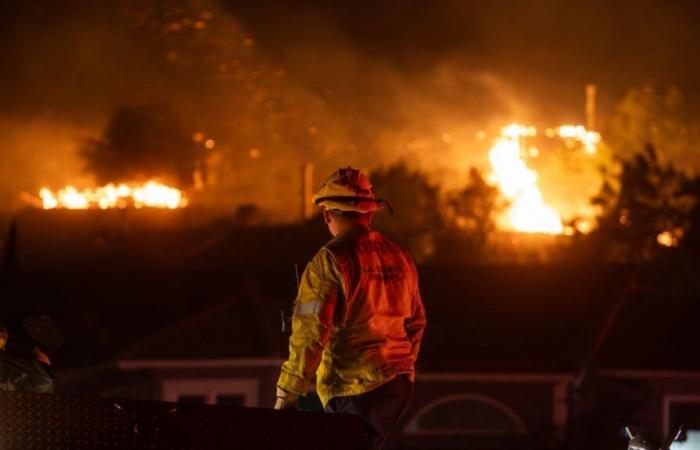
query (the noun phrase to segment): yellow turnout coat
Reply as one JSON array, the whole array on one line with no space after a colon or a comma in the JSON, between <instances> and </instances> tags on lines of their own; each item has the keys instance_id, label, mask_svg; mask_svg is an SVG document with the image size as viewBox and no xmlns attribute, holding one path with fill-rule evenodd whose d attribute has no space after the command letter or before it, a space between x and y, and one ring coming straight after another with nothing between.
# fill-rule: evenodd
<instances>
[{"instance_id":1,"label":"yellow turnout coat","mask_svg":"<svg viewBox=\"0 0 700 450\"><path fill-rule=\"evenodd\" d=\"M378 232L364 226L358 225L327 243L315 256L306 268L301 279L292 320L292 332L289 342L289 358L282 366L277 386L286 391L301 394L306 394L315 373L317 381L317 391L324 407L332 397L356 395L367 392L389 381L399 374L408 374L414 379L414 367L426 323L425 313L418 286L418 274L409 254Z\"/></svg>"}]
</instances>

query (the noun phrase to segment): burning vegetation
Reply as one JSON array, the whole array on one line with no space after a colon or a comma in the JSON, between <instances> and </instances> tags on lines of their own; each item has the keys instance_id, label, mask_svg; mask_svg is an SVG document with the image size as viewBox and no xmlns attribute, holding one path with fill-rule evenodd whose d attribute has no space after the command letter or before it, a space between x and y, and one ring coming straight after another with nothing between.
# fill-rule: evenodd
<instances>
[{"instance_id":1,"label":"burning vegetation","mask_svg":"<svg viewBox=\"0 0 700 450\"><path fill-rule=\"evenodd\" d=\"M78 190L72 186L68 186L57 191L53 191L47 188L41 189L39 193L43 209L97 209L122 208L132 207L137 208L149 207L175 209L187 206L187 199L179 189L154 181L149 181L142 184L131 183L109 184L93 189Z\"/></svg>"},{"instance_id":2,"label":"burning vegetation","mask_svg":"<svg viewBox=\"0 0 700 450\"><path fill-rule=\"evenodd\" d=\"M198 150L211 150L215 144L212 139L206 139L202 132L191 135L185 132L181 120L170 108L160 106L120 107L108 123L101 137L87 140L81 150L87 172L104 184L95 188L78 189L71 184L55 191L45 187L39 190L42 209L61 209L160 208L175 209L187 206L188 201L183 191L176 187L163 183L159 178L178 180L179 185L192 186L201 178L201 160L198 156ZM148 180L143 182L121 181L144 178Z\"/></svg>"}]
</instances>

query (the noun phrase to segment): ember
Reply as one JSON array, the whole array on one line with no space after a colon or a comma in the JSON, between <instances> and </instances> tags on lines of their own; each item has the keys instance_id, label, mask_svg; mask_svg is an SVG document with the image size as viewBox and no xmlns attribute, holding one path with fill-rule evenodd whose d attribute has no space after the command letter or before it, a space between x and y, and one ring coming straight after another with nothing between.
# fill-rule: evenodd
<instances>
[{"instance_id":1,"label":"ember","mask_svg":"<svg viewBox=\"0 0 700 450\"><path fill-rule=\"evenodd\" d=\"M674 247L678 246L679 242L679 234L682 238L682 233L678 230L673 230L676 232L669 231L665 231L657 235L657 243L662 246L667 247Z\"/></svg>"},{"instance_id":2,"label":"ember","mask_svg":"<svg viewBox=\"0 0 700 450\"><path fill-rule=\"evenodd\" d=\"M55 192L47 188L41 189L39 193L43 209L101 209L134 207L139 208L147 207L175 209L187 206L187 200L180 190L155 181L149 181L142 184L134 184L122 183L117 185L112 183L93 189L85 189L81 191L72 186L68 186Z\"/></svg>"}]
</instances>

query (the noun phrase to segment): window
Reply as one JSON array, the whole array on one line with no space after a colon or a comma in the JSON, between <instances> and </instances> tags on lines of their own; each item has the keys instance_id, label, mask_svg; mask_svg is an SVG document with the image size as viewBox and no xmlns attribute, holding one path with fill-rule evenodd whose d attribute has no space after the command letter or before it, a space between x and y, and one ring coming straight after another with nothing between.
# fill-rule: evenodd
<instances>
[{"instance_id":1,"label":"window","mask_svg":"<svg viewBox=\"0 0 700 450\"><path fill-rule=\"evenodd\" d=\"M485 396L470 394L459 394L441 398L432 402L425 406L409 421L404 430L406 433L419 434L521 434L527 432L523 421L513 410L497 400Z\"/></svg>"},{"instance_id":2,"label":"window","mask_svg":"<svg viewBox=\"0 0 700 450\"><path fill-rule=\"evenodd\" d=\"M686 439L683 441L678 441L674 442L671 446L671 450L700 450L700 432L696 431L687 431L686 435Z\"/></svg>"},{"instance_id":3,"label":"window","mask_svg":"<svg viewBox=\"0 0 700 450\"><path fill-rule=\"evenodd\" d=\"M241 395L217 395L216 400L216 404L220 405L229 406L245 406L245 396Z\"/></svg>"},{"instance_id":4,"label":"window","mask_svg":"<svg viewBox=\"0 0 700 450\"><path fill-rule=\"evenodd\" d=\"M663 416L664 435L674 431L678 425L683 424L689 435L691 431L696 437L700 431L700 396L689 394L676 394L674 395L667 395L664 397Z\"/></svg>"},{"instance_id":5,"label":"window","mask_svg":"<svg viewBox=\"0 0 700 450\"><path fill-rule=\"evenodd\" d=\"M206 396L202 395L179 395L177 399L178 404L179 403L190 404L205 404L207 399L206 400Z\"/></svg>"},{"instance_id":6,"label":"window","mask_svg":"<svg viewBox=\"0 0 700 450\"><path fill-rule=\"evenodd\" d=\"M258 395L259 385L258 380L245 378L205 378L183 379L166 379L162 385L162 400L167 401L194 404L214 404L232 406L242 406L253 407L258 406Z\"/></svg>"}]
</instances>

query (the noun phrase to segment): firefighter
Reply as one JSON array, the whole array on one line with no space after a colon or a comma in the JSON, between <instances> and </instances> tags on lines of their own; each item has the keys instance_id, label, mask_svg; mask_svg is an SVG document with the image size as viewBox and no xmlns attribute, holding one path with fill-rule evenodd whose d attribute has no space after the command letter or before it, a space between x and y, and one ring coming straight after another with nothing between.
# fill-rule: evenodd
<instances>
[{"instance_id":1,"label":"firefighter","mask_svg":"<svg viewBox=\"0 0 700 450\"><path fill-rule=\"evenodd\" d=\"M295 406L297 396L306 394L315 375L317 392L326 412L356 414L363 418L365 425L365 449L380 449L394 427L408 408L413 394L414 368L426 324L425 314L418 286L418 276L414 262L407 252L378 232L370 228L372 214L389 205L383 200L376 198L368 178L358 170L349 167L335 172L312 198L313 202L321 207L324 220L333 238L314 257L303 272L292 318L292 333L289 339L289 358L282 366L277 385L276 410Z\"/></svg>"},{"instance_id":2,"label":"firefighter","mask_svg":"<svg viewBox=\"0 0 700 450\"><path fill-rule=\"evenodd\" d=\"M53 393L56 388L55 377L51 367L51 362L48 354L59 348L64 340L52 317L44 315L31 315L7 322L5 326L0 323L0 390L46 393Z\"/></svg>"}]
</instances>

